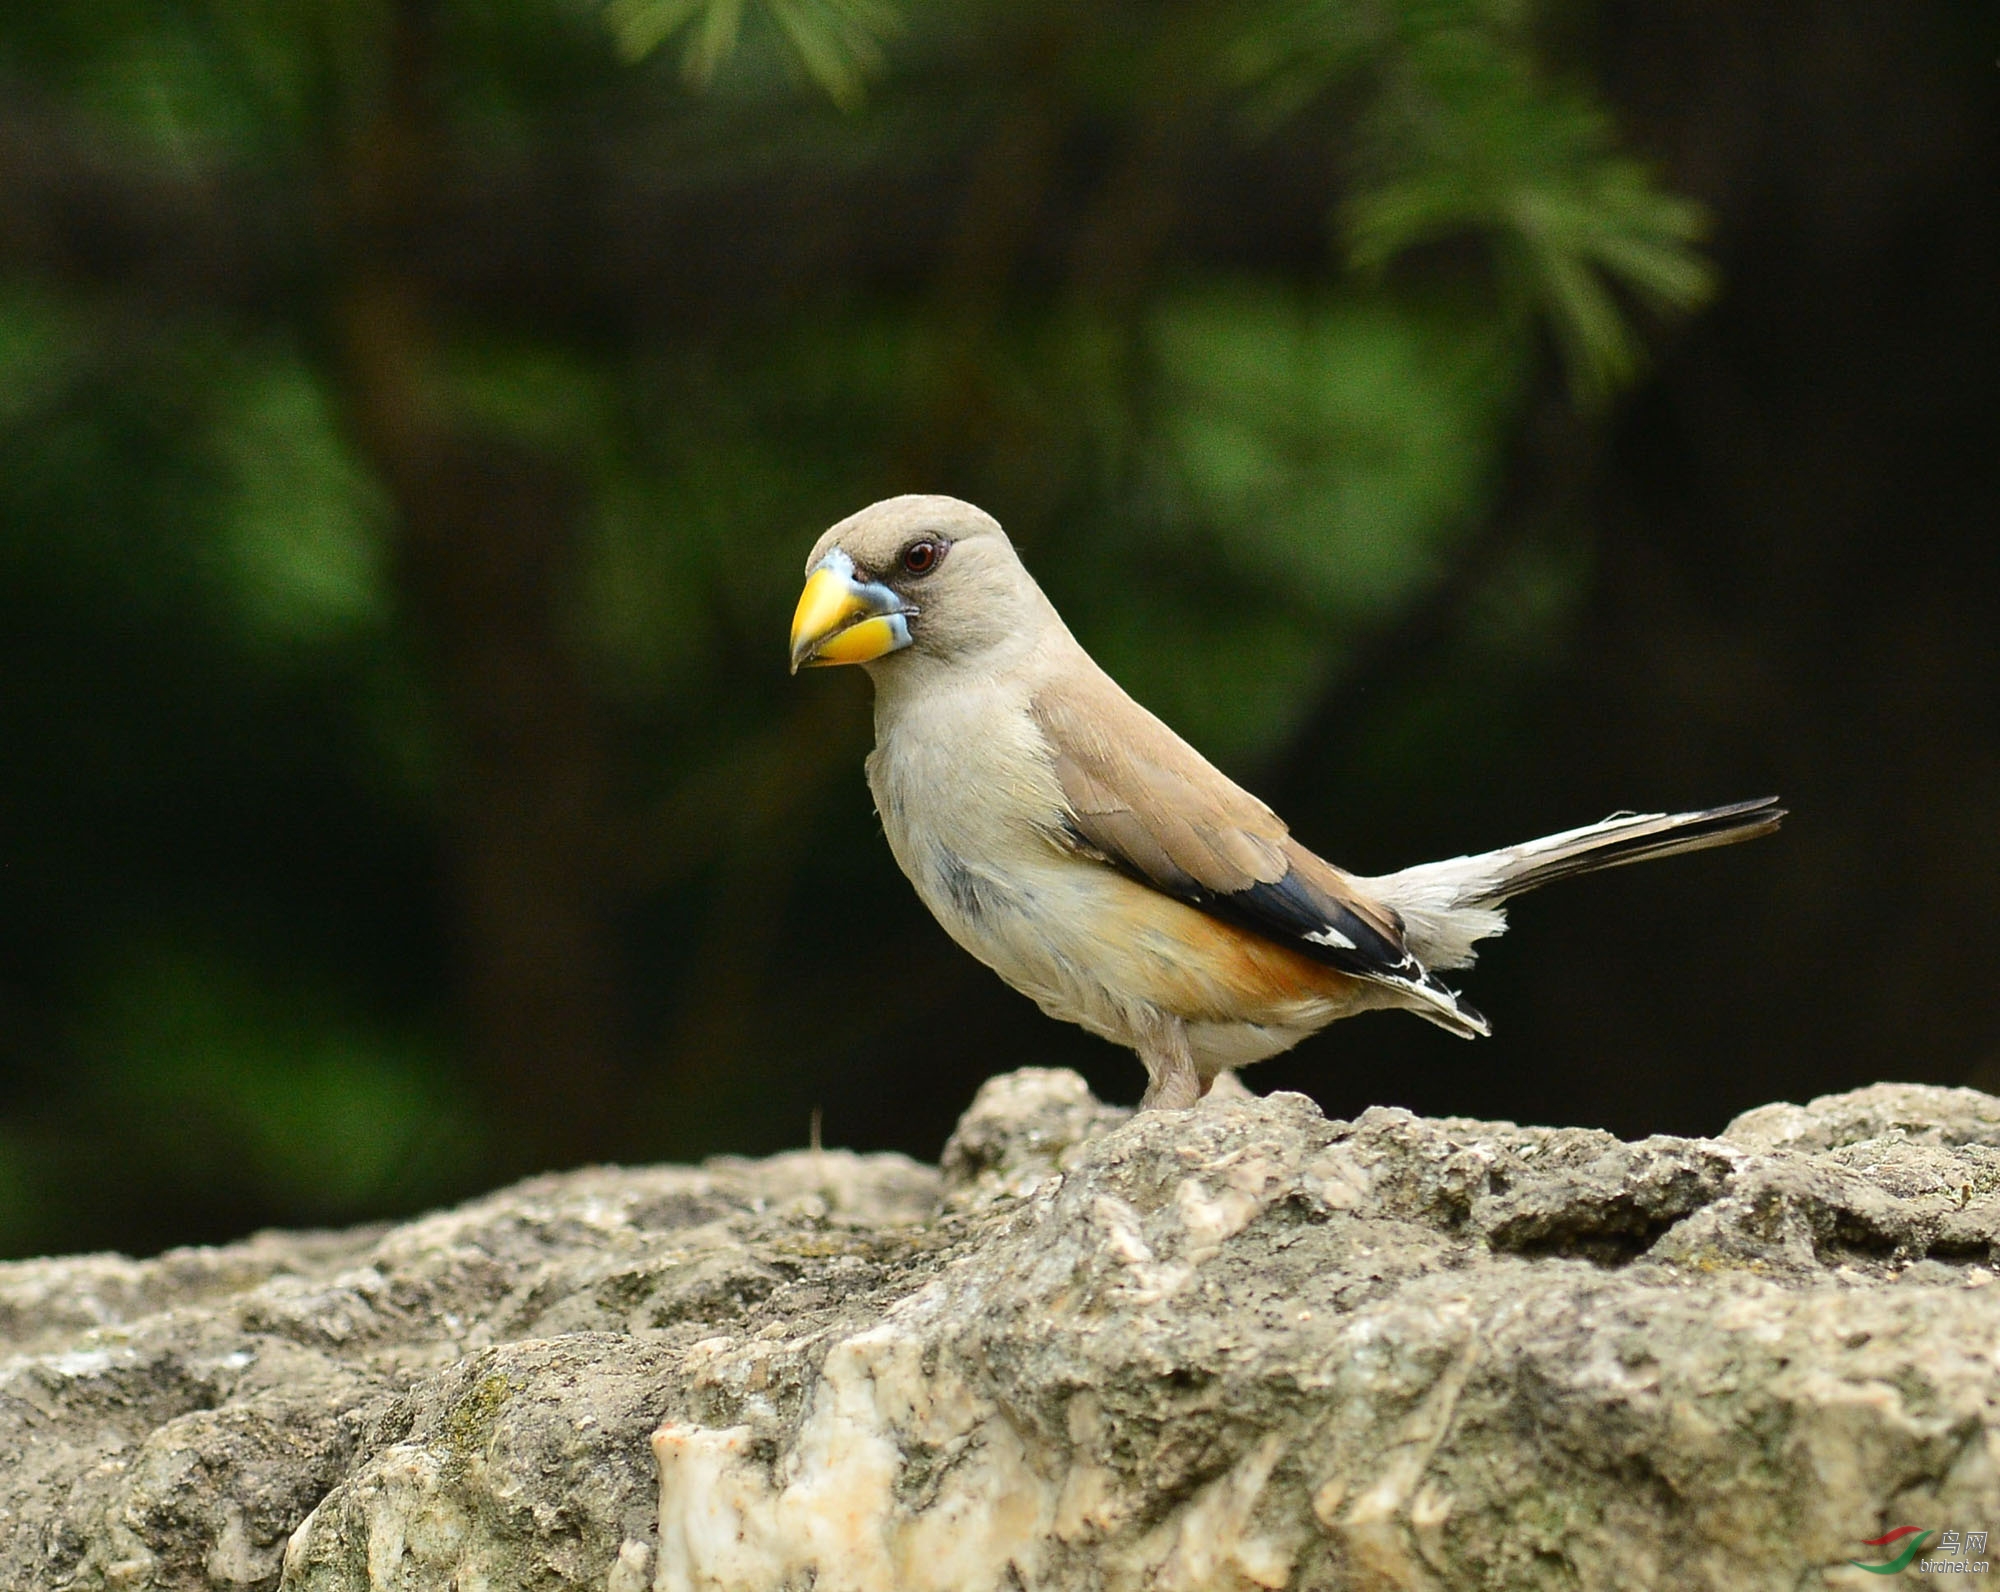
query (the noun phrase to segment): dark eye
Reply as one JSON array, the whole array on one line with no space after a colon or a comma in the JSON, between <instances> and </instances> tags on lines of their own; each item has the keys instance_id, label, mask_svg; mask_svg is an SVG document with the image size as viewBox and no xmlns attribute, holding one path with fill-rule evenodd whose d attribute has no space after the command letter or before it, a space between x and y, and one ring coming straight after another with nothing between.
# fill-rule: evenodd
<instances>
[{"instance_id":1,"label":"dark eye","mask_svg":"<svg viewBox=\"0 0 2000 1592\"><path fill-rule=\"evenodd\" d=\"M927 539L914 542L904 550L902 557L903 567L909 574L919 576L926 574L936 567L943 555L944 548L939 542Z\"/></svg>"}]
</instances>

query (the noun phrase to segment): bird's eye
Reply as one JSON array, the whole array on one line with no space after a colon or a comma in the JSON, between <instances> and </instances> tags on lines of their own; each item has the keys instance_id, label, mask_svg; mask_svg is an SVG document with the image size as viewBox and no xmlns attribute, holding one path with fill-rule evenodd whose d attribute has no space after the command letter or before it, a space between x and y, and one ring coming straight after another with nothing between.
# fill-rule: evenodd
<instances>
[{"instance_id":1,"label":"bird's eye","mask_svg":"<svg viewBox=\"0 0 2000 1592\"><path fill-rule=\"evenodd\" d=\"M943 545L936 541L926 539L914 542L904 550L902 557L903 568L910 574L920 576L926 574L935 568L943 555Z\"/></svg>"}]
</instances>

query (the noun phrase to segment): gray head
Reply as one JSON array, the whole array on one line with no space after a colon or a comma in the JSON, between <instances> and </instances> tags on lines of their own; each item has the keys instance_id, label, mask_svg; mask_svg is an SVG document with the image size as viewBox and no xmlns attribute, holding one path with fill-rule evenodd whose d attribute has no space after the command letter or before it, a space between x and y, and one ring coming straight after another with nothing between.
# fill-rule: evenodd
<instances>
[{"instance_id":1,"label":"gray head","mask_svg":"<svg viewBox=\"0 0 2000 1592\"><path fill-rule=\"evenodd\" d=\"M977 507L951 497L913 494L882 500L836 524L817 541L807 561L807 580L791 625L791 668L857 663L895 668L899 654L942 661L978 654L1009 638L1030 634L1052 611L997 521Z\"/></svg>"}]
</instances>

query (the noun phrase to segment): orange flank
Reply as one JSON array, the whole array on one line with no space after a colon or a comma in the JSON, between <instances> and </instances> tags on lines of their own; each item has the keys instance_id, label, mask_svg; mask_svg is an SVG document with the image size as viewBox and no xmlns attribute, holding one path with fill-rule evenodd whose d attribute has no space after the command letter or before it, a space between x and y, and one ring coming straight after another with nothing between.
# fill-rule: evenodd
<instances>
[{"instance_id":1,"label":"orange flank","mask_svg":"<svg viewBox=\"0 0 2000 1592\"><path fill-rule=\"evenodd\" d=\"M1102 939L1104 954L1125 963L1131 982L1120 982L1156 1005L1190 1020L1291 1024L1311 1015L1322 1022L1332 1013L1374 1004L1367 982L1322 964L1292 949L1232 925L1138 883L1119 878L1120 889L1111 892Z\"/></svg>"}]
</instances>

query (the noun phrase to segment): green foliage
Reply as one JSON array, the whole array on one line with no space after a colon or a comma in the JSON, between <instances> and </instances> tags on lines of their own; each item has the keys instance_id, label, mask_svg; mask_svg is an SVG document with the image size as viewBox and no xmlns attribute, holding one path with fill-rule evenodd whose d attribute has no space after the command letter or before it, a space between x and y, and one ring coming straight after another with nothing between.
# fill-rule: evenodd
<instances>
[{"instance_id":1,"label":"green foliage","mask_svg":"<svg viewBox=\"0 0 2000 1592\"><path fill-rule=\"evenodd\" d=\"M1414 250L1465 235L1487 240L1513 305L1551 326L1578 398L1598 404L1635 375L1642 355L1630 308L1679 313L1704 303L1714 288L1712 268L1698 250L1707 222L1700 205L1661 189L1648 168L1621 150L1608 116L1586 85L1553 79L1535 45L1536 10L1515 0L1415 0L1401 5L1330 0L1283 0L1236 48L1235 63L1273 123L1325 93L1344 93L1359 102L1352 172L1356 186L1341 206L1340 225L1355 265L1376 272Z\"/></svg>"},{"instance_id":2,"label":"green foliage","mask_svg":"<svg viewBox=\"0 0 2000 1592\"><path fill-rule=\"evenodd\" d=\"M559 465L582 499L576 556L549 575L606 724L621 827L606 848L630 971L613 1017L630 1048L617 1093L648 1154L790 1132L837 1051L867 1086L872 1044L839 1037L875 1008L855 947L826 930L824 902L872 914L916 970L896 1003L921 1013L934 937L884 866L858 784L859 681L785 678L783 636L805 549L830 520L892 490L950 489L999 510L1081 637L1143 699L1234 769L1278 763L1355 655L1431 597L1489 521L1508 436L1535 379L1535 323L1550 325L1578 393L1608 393L1637 369L1638 309L1682 309L1706 291L1696 213L1622 152L1587 86L1546 64L1530 9L1459 1L955 9L866 0L527 0L437 7L434 164L535 196L571 172L635 169L709 193L725 226L826 227L826 274L760 297L652 304L433 303L439 405L465 430ZM101 1242L131 1229L83 1208L79 1168L103 1160L127 1209L174 1211L136 1239L228 1232L252 1220L336 1221L452 1194L506 1161L448 1020L455 903L444 886L454 726L411 590L394 485L360 439L329 329L359 242L339 229L351 155L392 77L392 6L221 0L158 5L12 7L0 20L0 59L113 144L202 182L252 168L311 198L316 254L245 302L167 306L56 280L0 281L0 1012L0 1246ZM1241 138L1249 110L1267 143L1334 138L1339 184L1316 194L1363 274L1239 260L1223 271L1135 249L1108 289L1035 229L1080 208L1085 236L1120 244L1194 139ZM923 280L841 266L845 218L756 212L754 176L844 163L951 209L907 221L944 239ZM1464 644L1523 666L1555 646L1588 568L1533 546L1506 563ZM1491 701L1443 694L1389 706L1363 754L1416 764L1429 730L1506 723ZM1409 256L1464 234L1487 243L1490 274L1408 270ZM691 96L664 71L618 64L612 37L631 58L674 48L689 79L753 92ZM571 247L560 205L523 228Z\"/></svg>"},{"instance_id":3,"label":"green foliage","mask_svg":"<svg viewBox=\"0 0 2000 1592\"><path fill-rule=\"evenodd\" d=\"M75 1046L88 1062L95 1113L108 1122L130 1124L128 1147L163 1180L192 1179L247 1203L277 1203L313 1221L352 1220L357 1214L403 1208L452 1189L478 1159L481 1131L441 1065L434 1042L384 1028L295 976L276 983L256 979L240 954L193 951L180 945L147 947L121 959L92 994L89 1019Z\"/></svg>"},{"instance_id":4,"label":"green foliage","mask_svg":"<svg viewBox=\"0 0 2000 1592\"><path fill-rule=\"evenodd\" d=\"M59 399L72 374L76 349L84 334L84 318L48 293L10 282L0 292L0 425L14 425Z\"/></svg>"},{"instance_id":5,"label":"green foliage","mask_svg":"<svg viewBox=\"0 0 2000 1592\"><path fill-rule=\"evenodd\" d=\"M369 34L379 28L384 11L375 4L314 0L291 6L275 0L191 0L181 5L112 2L104 6L59 5L9 8L0 22L0 58L18 72L60 85L72 102L173 159L192 161L216 141L264 154L295 145L324 111L328 78L367 60Z\"/></svg>"},{"instance_id":6,"label":"green foliage","mask_svg":"<svg viewBox=\"0 0 2000 1592\"><path fill-rule=\"evenodd\" d=\"M1156 325L1166 463L1181 473L1191 521L1214 527L1252 584L1284 591L1308 612L1349 618L1393 608L1439 566L1493 464L1497 427L1517 391L1519 359L1478 315L1415 303L1329 295L1310 297L1256 291L1212 292L1164 307Z\"/></svg>"},{"instance_id":7,"label":"green foliage","mask_svg":"<svg viewBox=\"0 0 2000 1592\"><path fill-rule=\"evenodd\" d=\"M1339 227L1355 266L1376 273L1412 251L1467 235L1485 240L1511 306L1551 327L1579 402L1597 406L1637 375L1644 353L1632 312L1683 313L1705 302L1714 289L1713 271L1699 250L1708 226L1700 205L1662 189L1647 166L1622 151L1608 116L1586 84L1552 75L1534 36L1542 15L1524 0L1278 0L1223 19L1225 80L1212 91L1246 88L1256 119L1271 133L1324 96L1339 95L1352 107L1351 190L1339 204ZM881 44L898 19L885 0L764 0L808 72L837 103L851 109L882 62ZM627 54L637 59L685 32L684 67L691 82L705 86L735 49L750 0L607 0L607 17ZM1208 46L1217 23L1204 13L1195 22L1163 14L1158 26ZM1168 46L1151 53L1176 72L1203 72L1209 61Z\"/></svg>"},{"instance_id":8,"label":"green foliage","mask_svg":"<svg viewBox=\"0 0 2000 1592\"><path fill-rule=\"evenodd\" d=\"M883 42L898 20L894 7L881 0L761 0L761 6L809 75L837 104L851 109L860 103L866 79L883 67ZM684 32L683 68L690 82L705 87L737 48L750 7L749 0L606 0L606 16L625 52L634 60L644 56Z\"/></svg>"},{"instance_id":9,"label":"green foliage","mask_svg":"<svg viewBox=\"0 0 2000 1592\"><path fill-rule=\"evenodd\" d=\"M228 568L224 581L248 635L266 640L280 656L299 656L342 635L386 627L393 601L387 575L389 508L377 483L361 468L335 426L324 390L300 361L245 351L215 359L220 399L210 442L223 467L225 500L217 529Z\"/></svg>"},{"instance_id":10,"label":"green foliage","mask_svg":"<svg viewBox=\"0 0 2000 1592\"><path fill-rule=\"evenodd\" d=\"M1323 682L1379 616L1401 611L1435 583L1474 524L1466 506L1479 500L1495 466L1501 426L1517 396L1524 362L1511 337L1471 306L1230 282L1163 298L1148 322L1142 468L1160 503L1142 552L1128 545L1093 559L1088 581L1054 572L1089 643L1128 686L1215 756L1247 770L1269 759L1288 741Z\"/></svg>"},{"instance_id":11,"label":"green foliage","mask_svg":"<svg viewBox=\"0 0 2000 1592\"><path fill-rule=\"evenodd\" d=\"M412 898L435 777L424 704L392 627L379 490L332 427L325 395L309 367L263 340L182 324L134 337L116 316L20 294L0 305L0 354L15 403L0 419L0 679L0 737L10 749L0 805L0 1006L17 1015L0 1042L0 1075L13 1085L0 1121L0 1240L14 1247L105 1242L101 1211L123 1205L125 1230L152 1234L151 1211L232 1224L275 1209L343 1220L449 1190L470 1165L469 1110L438 1064L436 997L385 997L428 961L424 907ZM405 1152L440 1125L445 1134L413 1164Z\"/></svg>"}]
</instances>

